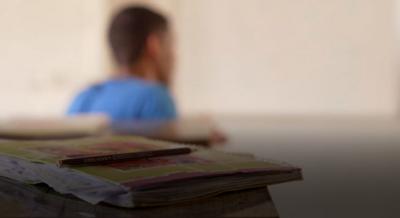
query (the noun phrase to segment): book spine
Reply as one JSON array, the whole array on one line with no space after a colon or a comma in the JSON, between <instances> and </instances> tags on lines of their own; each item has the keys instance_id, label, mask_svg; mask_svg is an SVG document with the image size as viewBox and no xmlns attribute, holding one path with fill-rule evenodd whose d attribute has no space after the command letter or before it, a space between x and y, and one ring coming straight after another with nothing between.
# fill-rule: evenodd
<instances>
[{"instance_id":1,"label":"book spine","mask_svg":"<svg viewBox=\"0 0 400 218\"><path fill-rule=\"evenodd\" d=\"M78 165L97 165L107 163L118 162L128 160L132 160L148 158L154 157L169 156L175 155L186 154L191 152L191 148L175 148L173 149L168 149L148 151L134 152L129 153L111 154L105 155L91 156L76 158L64 159L59 161L59 166L69 165L73 166Z\"/></svg>"}]
</instances>

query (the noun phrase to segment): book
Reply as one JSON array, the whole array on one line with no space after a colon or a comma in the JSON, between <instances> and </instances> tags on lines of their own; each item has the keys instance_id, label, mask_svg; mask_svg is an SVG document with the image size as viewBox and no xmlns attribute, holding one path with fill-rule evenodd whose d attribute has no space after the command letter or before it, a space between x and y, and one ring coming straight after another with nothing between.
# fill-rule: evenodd
<instances>
[{"instance_id":1,"label":"book","mask_svg":"<svg viewBox=\"0 0 400 218\"><path fill-rule=\"evenodd\" d=\"M139 151L129 152L125 153L113 152L102 154L92 155L88 155L63 159L59 160L59 167L66 166L78 166L99 165L113 163L118 163L123 161L140 160L150 158L178 155L191 153L192 149L183 147L184 148L176 148L162 149L146 151Z\"/></svg>"},{"instance_id":2,"label":"book","mask_svg":"<svg viewBox=\"0 0 400 218\"><path fill-rule=\"evenodd\" d=\"M68 117L16 117L0 120L0 138L26 140L40 140L77 138L111 133L115 135L139 135L144 137L178 143L193 144L207 146L213 144L212 137L217 128L213 125L211 120L204 118L187 118L171 121L140 121L136 120L112 122L107 116L99 114L97 115L83 115Z\"/></svg>"},{"instance_id":3,"label":"book","mask_svg":"<svg viewBox=\"0 0 400 218\"><path fill-rule=\"evenodd\" d=\"M138 135L154 139L186 144L194 144L204 146L209 146L220 143L223 143L226 139L224 134L212 119L207 117L184 117L177 120L169 121L162 120L150 121L120 121L111 123L110 129L114 135Z\"/></svg>"},{"instance_id":4,"label":"book","mask_svg":"<svg viewBox=\"0 0 400 218\"><path fill-rule=\"evenodd\" d=\"M0 178L0 206L2 213L8 217L70 217L77 218L100 217L144 217L148 218L157 217L163 217L167 218L182 217L200 218L209 217L249 217L263 215L262 217L278 217L278 212L271 198L267 188L260 188L235 192L225 193L211 198L195 200L190 203L177 204L166 207L160 207L140 208L140 210L120 208L104 204L93 205L89 203L73 197L61 195L44 185L30 186L5 178Z\"/></svg>"},{"instance_id":5,"label":"book","mask_svg":"<svg viewBox=\"0 0 400 218\"><path fill-rule=\"evenodd\" d=\"M237 154L196 147L191 153L187 154L124 161L92 166L82 166L60 167L56 164L61 159L103 154L151 151L165 149L188 148L189 146L130 136L104 136L100 137L89 137L80 139L35 141L13 140L0 140L0 176L31 184L45 183L56 191L62 194L71 194L92 204L97 204L102 202L121 207L134 207L153 206L171 204L217 195L221 193L259 187L265 187L266 185L302 179L301 169L290 165L261 160L247 154Z\"/></svg>"},{"instance_id":6,"label":"book","mask_svg":"<svg viewBox=\"0 0 400 218\"><path fill-rule=\"evenodd\" d=\"M49 117L43 118L25 117L18 117L0 120L0 138L15 139L43 140L48 139L60 139L77 138L102 134L108 131L110 121L106 116L100 115L79 115L81 116L67 117Z\"/></svg>"}]
</instances>

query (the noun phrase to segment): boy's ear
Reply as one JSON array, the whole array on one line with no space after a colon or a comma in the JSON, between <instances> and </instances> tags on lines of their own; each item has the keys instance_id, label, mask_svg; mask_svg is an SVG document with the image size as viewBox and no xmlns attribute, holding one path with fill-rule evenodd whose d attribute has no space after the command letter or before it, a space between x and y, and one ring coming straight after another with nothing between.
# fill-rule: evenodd
<instances>
[{"instance_id":1,"label":"boy's ear","mask_svg":"<svg viewBox=\"0 0 400 218\"><path fill-rule=\"evenodd\" d=\"M153 33L148 36L146 42L146 49L149 56L154 58L159 56L159 55L161 51L161 42L160 38L157 34Z\"/></svg>"}]
</instances>

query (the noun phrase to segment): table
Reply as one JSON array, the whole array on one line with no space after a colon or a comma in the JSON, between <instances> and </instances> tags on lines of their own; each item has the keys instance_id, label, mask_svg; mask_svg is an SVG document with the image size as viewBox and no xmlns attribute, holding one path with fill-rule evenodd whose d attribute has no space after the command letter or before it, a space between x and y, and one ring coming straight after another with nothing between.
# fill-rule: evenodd
<instances>
[{"instance_id":1,"label":"table","mask_svg":"<svg viewBox=\"0 0 400 218\"><path fill-rule=\"evenodd\" d=\"M180 217L212 216L223 217L278 217L315 217L361 217L365 218L372 217L396 218L400 217L400 187L399 171L400 165L400 121L394 118L378 117L221 117L216 120L219 127L227 133L229 139L227 144L213 148L231 151L248 152L263 158L283 161L302 167L304 180L269 186L267 190L253 190L225 195L195 203L148 209L126 210L109 207L104 205L92 206L82 202L78 203L72 203L70 198L57 196L57 200L42 200L50 198L40 198L41 194L27 194L31 197L20 197L25 195L11 192L12 188L6 188L0 191L1 210L3 214L14 212L38 210L42 216L47 210L50 216L55 214L65 216L84 217L105 216L109 215L113 217L153 217L158 215ZM36 199L34 206L25 210L17 206L13 209L13 205L22 205L14 202L23 199ZM16 200L9 202L10 196L19 196ZM45 207L54 201L57 206ZM10 187L1 184L0 187Z\"/></svg>"},{"instance_id":2,"label":"table","mask_svg":"<svg viewBox=\"0 0 400 218\"><path fill-rule=\"evenodd\" d=\"M350 217L375 218L379 217L390 218L400 218L400 119L389 117L294 117L252 117L220 119L219 123L229 134L230 141L224 150L245 152L249 152L261 157L285 161L301 167L303 171L303 181L270 186L269 190L281 217L322 217L327 218Z\"/></svg>"}]
</instances>

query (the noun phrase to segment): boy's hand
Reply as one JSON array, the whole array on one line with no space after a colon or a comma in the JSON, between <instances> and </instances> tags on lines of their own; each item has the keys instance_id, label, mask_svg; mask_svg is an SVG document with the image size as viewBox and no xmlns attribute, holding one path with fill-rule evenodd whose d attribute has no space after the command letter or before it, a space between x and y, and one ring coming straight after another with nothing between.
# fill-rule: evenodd
<instances>
[{"instance_id":1,"label":"boy's hand","mask_svg":"<svg viewBox=\"0 0 400 218\"><path fill-rule=\"evenodd\" d=\"M209 136L209 143L211 146L214 145L222 144L226 143L228 139L227 138L225 134L220 131L216 129L212 129Z\"/></svg>"}]
</instances>

